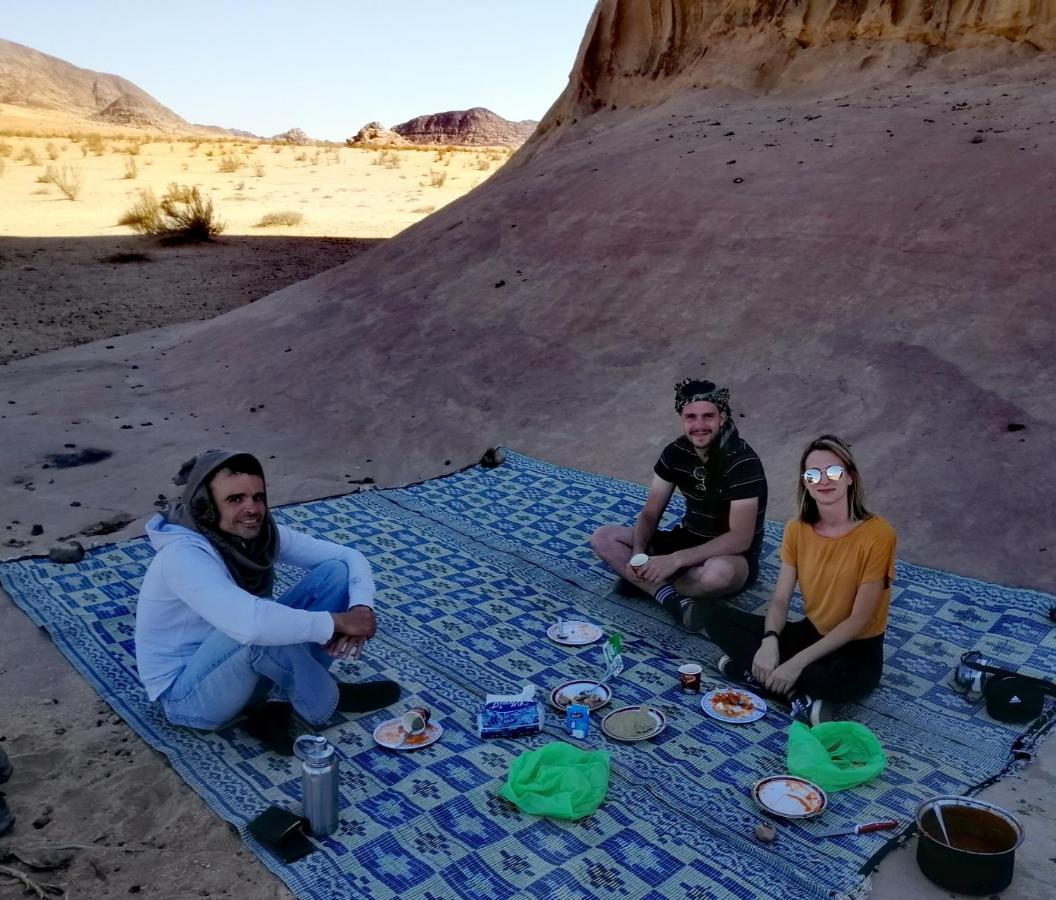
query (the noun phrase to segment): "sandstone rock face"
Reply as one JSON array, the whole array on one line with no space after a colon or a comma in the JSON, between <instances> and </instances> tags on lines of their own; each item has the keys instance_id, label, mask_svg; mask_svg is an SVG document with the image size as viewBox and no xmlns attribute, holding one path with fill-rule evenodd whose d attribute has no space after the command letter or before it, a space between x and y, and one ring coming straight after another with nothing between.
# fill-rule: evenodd
<instances>
[{"instance_id":1,"label":"sandstone rock face","mask_svg":"<svg viewBox=\"0 0 1056 900\"><path fill-rule=\"evenodd\" d=\"M354 137L346 139L346 145L356 147L403 146L407 146L412 143L396 132L387 128L377 121L373 121L363 126Z\"/></svg>"},{"instance_id":2,"label":"sandstone rock face","mask_svg":"<svg viewBox=\"0 0 1056 900\"><path fill-rule=\"evenodd\" d=\"M531 119L515 122L505 119L482 106L464 111L452 111L417 117L407 122L394 126L393 131L413 143L426 144L483 146L520 146L531 134L537 123Z\"/></svg>"},{"instance_id":3,"label":"sandstone rock face","mask_svg":"<svg viewBox=\"0 0 1056 900\"><path fill-rule=\"evenodd\" d=\"M0 39L0 102L18 106L56 110L113 124L176 131L193 131L194 127L132 83L117 76L80 68L62 60L10 41Z\"/></svg>"},{"instance_id":4,"label":"sandstone rock face","mask_svg":"<svg viewBox=\"0 0 1056 900\"><path fill-rule=\"evenodd\" d=\"M1056 49L1056 0L952 0L943 4L925 0L803 0L792 5L781 0L601 0L587 29L567 91L544 120L543 132L557 122L607 107L656 103L684 88L723 85L750 90L766 89L781 79L821 82L875 63L880 45L898 45L893 52L903 59L912 54L924 64L938 51L971 48L1006 51L1017 46L1022 56Z\"/></svg>"}]
</instances>

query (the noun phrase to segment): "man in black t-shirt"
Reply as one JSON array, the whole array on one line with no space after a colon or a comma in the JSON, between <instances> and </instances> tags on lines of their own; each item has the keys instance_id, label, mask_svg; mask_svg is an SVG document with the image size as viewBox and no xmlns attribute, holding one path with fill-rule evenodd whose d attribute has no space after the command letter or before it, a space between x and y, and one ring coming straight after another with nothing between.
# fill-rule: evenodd
<instances>
[{"instance_id":1,"label":"man in black t-shirt","mask_svg":"<svg viewBox=\"0 0 1056 900\"><path fill-rule=\"evenodd\" d=\"M590 539L594 552L621 575L621 586L632 585L652 596L669 611L677 623L692 631L703 626L703 613L709 600L735 594L754 584L757 577L767 499L767 484L760 459L739 435L731 417L728 388L720 388L710 381L689 379L675 386L675 408L681 419L683 435L665 447L656 463L648 497L633 526L601 526ZM685 495L686 511L681 523L670 531L656 530L676 487ZM648 561L632 568L629 560L639 554L648 554Z\"/></svg>"}]
</instances>

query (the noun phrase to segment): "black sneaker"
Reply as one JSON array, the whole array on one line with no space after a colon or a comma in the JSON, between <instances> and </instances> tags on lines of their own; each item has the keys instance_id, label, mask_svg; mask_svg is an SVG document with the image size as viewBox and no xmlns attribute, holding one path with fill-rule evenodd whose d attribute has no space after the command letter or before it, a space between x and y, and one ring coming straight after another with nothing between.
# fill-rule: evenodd
<instances>
[{"instance_id":1,"label":"black sneaker","mask_svg":"<svg viewBox=\"0 0 1056 900\"><path fill-rule=\"evenodd\" d=\"M791 717L810 727L832 720L832 714L831 705L826 701L812 698L804 693L792 696L790 713Z\"/></svg>"},{"instance_id":2,"label":"black sneaker","mask_svg":"<svg viewBox=\"0 0 1056 900\"><path fill-rule=\"evenodd\" d=\"M269 750L283 756L293 756L293 738L290 733L290 726L292 714L292 705L284 702L268 702L249 711L240 725L242 729L265 745Z\"/></svg>"},{"instance_id":3,"label":"black sneaker","mask_svg":"<svg viewBox=\"0 0 1056 900\"><path fill-rule=\"evenodd\" d=\"M10 811L5 798L3 794L0 794L0 835L4 834L14 825L15 819Z\"/></svg>"},{"instance_id":4,"label":"black sneaker","mask_svg":"<svg viewBox=\"0 0 1056 900\"><path fill-rule=\"evenodd\" d=\"M731 657L727 655L721 656L716 665L720 673L729 680L747 684L754 684L755 680L751 674L746 670L738 667L734 662Z\"/></svg>"},{"instance_id":5,"label":"black sneaker","mask_svg":"<svg viewBox=\"0 0 1056 900\"><path fill-rule=\"evenodd\" d=\"M354 684L342 682L338 682L339 695L337 709L344 712L367 712L388 706L396 702L400 695L400 687L396 682L389 680L382 680Z\"/></svg>"},{"instance_id":6,"label":"black sneaker","mask_svg":"<svg viewBox=\"0 0 1056 900\"><path fill-rule=\"evenodd\" d=\"M697 632L703 630L707 601L687 597L680 594L670 585L664 585L658 590L656 598L664 609L671 615L676 624L691 632Z\"/></svg>"}]
</instances>

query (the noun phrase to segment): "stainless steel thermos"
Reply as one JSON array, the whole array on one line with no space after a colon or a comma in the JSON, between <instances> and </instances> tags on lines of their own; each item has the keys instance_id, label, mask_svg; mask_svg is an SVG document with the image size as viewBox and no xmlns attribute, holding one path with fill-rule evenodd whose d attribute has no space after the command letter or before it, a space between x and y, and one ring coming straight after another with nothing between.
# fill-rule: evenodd
<instances>
[{"instance_id":1,"label":"stainless steel thermos","mask_svg":"<svg viewBox=\"0 0 1056 900\"><path fill-rule=\"evenodd\" d=\"M325 737L318 735L304 735L296 739L294 747L295 754L302 762L302 781L303 815L308 821L309 830L312 836L323 837L334 833L338 826L338 761L335 750Z\"/></svg>"}]
</instances>

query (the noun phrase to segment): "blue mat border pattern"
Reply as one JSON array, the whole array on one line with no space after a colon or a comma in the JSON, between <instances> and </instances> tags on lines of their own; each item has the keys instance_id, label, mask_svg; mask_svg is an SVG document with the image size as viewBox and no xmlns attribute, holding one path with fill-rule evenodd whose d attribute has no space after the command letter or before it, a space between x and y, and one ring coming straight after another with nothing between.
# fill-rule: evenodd
<instances>
[{"instance_id":1,"label":"blue mat border pattern","mask_svg":"<svg viewBox=\"0 0 1056 900\"><path fill-rule=\"evenodd\" d=\"M360 665L337 664L339 678L397 677L444 720L445 740L426 751L401 756L376 750L369 732L387 716L340 717L325 732L339 746L343 764L341 829L316 854L285 867L247 836L245 822L271 801L296 806L300 787L294 764L269 755L235 729L207 735L169 727L137 685L132 642L133 593L153 552L143 538L95 550L74 567L27 559L0 566L0 583L107 702L141 734L300 896L441 897L477 895L559 897L826 897L853 893L874 861L892 842L880 836L818 843L815 826L783 828L780 843L764 853L748 836L758 815L744 789L759 774L782 769L787 717L776 710L759 729L714 728L670 683L674 662L693 658L713 666L717 652L709 642L674 629L655 606L611 595L612 574L592 556L585 541L597 523L631 521L645 496L642 487L544 463L507 450L507 462L496 469L473 467L407 488L357 494L287 507L275 512L289 526L358 547L372 559L378 580L384 631ZM883 686L844 713L878 732L892 761L877 783L833 796L833 819L909 813L925 795L975 790L1013 765L1049 731L1050 718L1024 730L996 723L949 691L943 680L959 652L974 648L1036 675L1056 668L1056 642L1036 625L1055 599L1039 592L1009 589L899 562ZM536 638L551 620L572 614L590 617L624 634L628 667L616 686L620 701L660 705L672 722L667 732L646 746L611 743L594 730L585 745L613 752L613 779L608 800L598 813L578 824L525 817L495 795L511 761L521 750L568 737L551 711L543 734L527 740L480 742L471 731L483 695L533 682L543 691L560 679L590 676L601 664L596 646L569 652ZM781 527L768 521L760 584L736 602L746 608L761 607L776 574ZM951 741L959 752L944 767L934 763L948 756ZM299 574L282 570L280 590Z\"/></svg>"}]
</instances>

